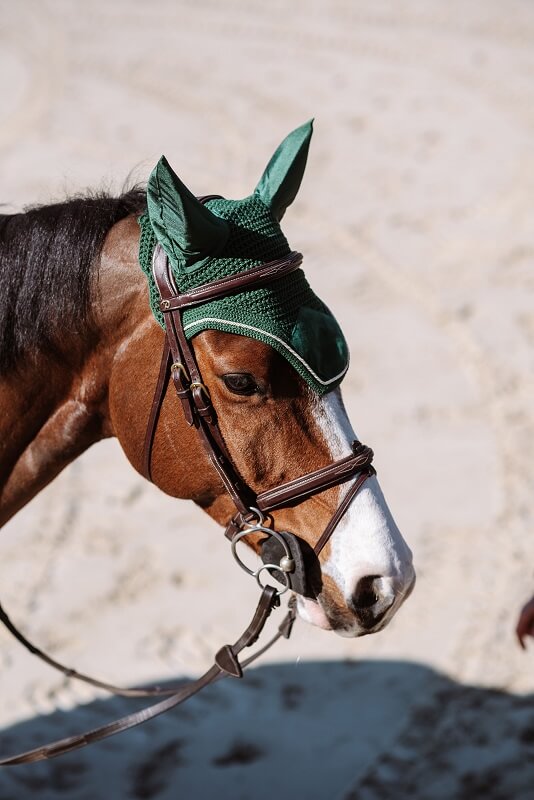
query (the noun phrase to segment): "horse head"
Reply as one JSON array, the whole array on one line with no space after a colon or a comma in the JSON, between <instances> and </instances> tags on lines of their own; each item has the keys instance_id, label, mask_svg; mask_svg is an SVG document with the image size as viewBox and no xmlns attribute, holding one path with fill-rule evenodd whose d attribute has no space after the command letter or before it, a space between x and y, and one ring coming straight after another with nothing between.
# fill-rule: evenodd
<instances>
[{"instance_id":1,"label":"horse head","mask_svg":"<svg viewBox=\"0 0 534 800\"><path fill-rule=\"evenodd\" d=\"M68 464L97 440L115 435L135 468L172 496L192 499L227 529L236 559L261 582L268 575L297 593L297 610L306 621L349 637L383 629L411 591L415 578L410 551L391 517L371 465L372 451L357 441L342 403L340 383L348 367L348 347L335 318L309 287L300 265L303 257L290 250L279 223L300 187L312 131L310 122L288 136L274 154L253 194L237 202L213 196L196 199L162 158L148 182L146 213L142 194L135 189L116 199L105 196L81 198L0 217L0 274L5 284L0 321L0 393L2 448L0 463L0 525L9 519ZM239 652L255 641L276 600L275 588L264 588L253 619L236 643L219 649L213 666L183 694L182 687L169 699L95 730L1 760L2 764L25 763L51 757L124 730L171 708L223 674L242 675ZM0 620L27 649L67 675L127 696L170 694L159 687L120 689L66 668L30 643L1 609ZM251 571L236 553L242 539L262 556L263 565ZM150 285L150 309L146 299L146 284L137 266L137 253ZM163 354L158 376L157 351Z\"/></svg>"},{"instance_id":2,"label":"horse head","mask_svg":"<svg viewBox=\"0 0 534 800\"><path fill-rule=\"evenodd\" d=\"M255 494L273 488L350 455L355 435L346 414L339 385L348 367L348 348L335 318L309 287L301 268L278 280L184 307L179 322L192 348L223 439L237 473ZM266 262L287 257L290 249L279 222L297 194L305 167L312 128L310 122L290 134L275 152L252 195L237 201L214 196L198 200L185 186L162 157L147 183L148 212L141 220L141 263L149 280L152 309L161 326L175 324L167 317L163 319L165 304L154 283L152 253L157 242L165 250L172 268L168 280L178 292L193 295L212 281L224 281ZM312 623L349 637L382 629L412 589L414 578L411 554L388 509L376 477L370 476L343 516L318 560L313 553L314 544L336 511L351 483L326 489L295 506L274 511L270 518L276 529L290 531L302 544L307 589L299 594L297 605L300 615ZM234 512L232 501L210 468L198 469L199 452L194 434L177 432L181 411L175 402L171 412L167 403L151 455L153 480L170 494L191 496L219 522L226 525ZM260 550L260 536L246 538L253 549ZM179 452L180 468L171 469ZM184 466L192 467L189 479L184 474Z\"/></svg>"}]
</instances>

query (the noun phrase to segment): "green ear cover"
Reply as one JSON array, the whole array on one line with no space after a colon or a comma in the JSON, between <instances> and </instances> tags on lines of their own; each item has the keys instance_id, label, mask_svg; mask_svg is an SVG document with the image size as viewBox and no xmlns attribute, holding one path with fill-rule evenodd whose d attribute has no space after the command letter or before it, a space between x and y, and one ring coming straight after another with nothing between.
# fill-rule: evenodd
<instances>
[{"instance_id":1,"label":"green ear cover","mask_svg":"<svg viewBox=\"0 0 534 800\"><path fill-rule=\"evenodd\" d=\"M311 121L293 131L278 147L253 194L238 201L213 197L203 205L195 198L174 173L164 157L160 160L149 179L147 191L147 212L140 217L139 259L149 285L151 307L158 322L165 327L158 290L152 272L152 257L156 242L160 242L169 257L173 275L180 291L184 292L253 268L259 264L287 257L290 248L278 221L297 194L304 172L312 130ZM311 289L302 270L298 269L281 280L216 299L183 310L184 335L189 339L206 330L217 330L258 340L272 347L284 358L319 396L338 386L348 369L348 348L339 325L328 309Z\"/></svg>"},{"instance_id":2,"label":"green ear cover","mask_svg":"<svg viewBox=\"0 0 534 800\"><path fill-rule=\"evenodd\" d=\"M278 147L268 164L256 188L255 192L270 209L277 220L281 220L287 207L293 202L300 187L306 164L309 146L313 130L313 120L310 120L289 134Z\"/></svg>"},{"instance_id":3,"label":"green ear cover","mask_svg":"<svg viewBox=\"0 0 534 800\"><path fill-rule=\"evenodd\" d=\"M162 156L150 176L147 185L147 211L156 237L177 269L187 271L207 257L215 255L226 243L229 233L228 225L224 220L214 214L194 196L173 171L166 158Z\"/></svg>"}]
</instances>

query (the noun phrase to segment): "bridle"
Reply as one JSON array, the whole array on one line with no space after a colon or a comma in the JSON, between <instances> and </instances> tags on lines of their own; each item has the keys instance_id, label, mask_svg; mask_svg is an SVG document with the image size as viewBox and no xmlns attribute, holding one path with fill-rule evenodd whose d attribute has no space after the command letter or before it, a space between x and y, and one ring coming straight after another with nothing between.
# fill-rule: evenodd
<instances>
[{"instance_id":1,"label":"bridle","mask_svg":"<svg viewBox=\"0 0 534 800\"><path fill-rule=\"evenodd\" d=\"M289 531L277 531L270 512L297 505L319 493L356 477L312 549L315 559L322 552L349 506L368 477L375 474L372 449L356 441L352 443L352 454L298 478L258 494L247 485L236 468L218 424L216 412L198 366L193 347L185 334L182 317L184 310L208 301L265 286L290 274L301 266L302 254L292 251L284 258L262 264L235 275L208 283L184 293L178 292L165 250L158 244L154 249L152 271L160 297L160 307L165 319L165 340L157 383L149 415L144 443L142 473L151 481L151 459L155 434L164 399L171 379L188 425L195 428L211 462L237 509L225 529L234 557L242 568L256 579L262 590L259 602L250 624L234 644L223 646L216 655L212 667L199 679L178 687L121 688L93 678L61 664L33 645L17 628L0 604L0 620L26 649L64 674L119 695L130 697L168 696L164 700L86 733L71 737L0 760L0 766L28 763L54 757L136 726L175 707L205 687L225 676L242 677L243 670L281 637L289 638L296 614L293 594L290 600L288 612L275 635L265 646L248 658L240 661L238 657L242 650L256 642L272 610L280 604L280 597L286 590L309 596L311 591L304 543ZM263 535L260 550L263 564L256 571L248 567L238 555L237 546L242 539L253 534ZM281 584L282 589L261 582L263 573L267 573ZM212 195L199 198L202 203L219 196Z\"/></svg>"},{"instance_id":2,"label":"bridle","mask_svg":"<svg viewBox=\"0 0 534 800\"><path fill-rule=\"evenodd\" d=\"M168 382L171 377L188 425L195 427L209 459L235 504L236 512L226 527L226 535L232 543L232 551L241 567L258 579L262 571L274 571L285 587L301 594L307 593L301 544L295 535L264 524L272 511L297 505L317 494L359 475L313 548L317 558L331 537L341 518L365 481L375 471L371 464L373 456L372 450L359 442L353 442L351 455L291 481L257 494L244 481L235 466L220 429L209 391L202 378L191 342L186 338L182 315L184 310L206 302L267 285L288 275L301 267L303 256L294 250L284 258L259 265L241 273L205 284L186 293L178 293L168 258L160 244L153 249L152 272L160 297L160 309L164 315L166 335L159 375L144 442L143 475L151 481L151 454L156 429ZM247 569L237 554L236 545L240 539L252 533L262 533L267 537L262 544L262 556L270 559L279 554L278 564L267 562L256 572ZM280 558L285 560L280 568Z\"/></svg>"}]
</instances>

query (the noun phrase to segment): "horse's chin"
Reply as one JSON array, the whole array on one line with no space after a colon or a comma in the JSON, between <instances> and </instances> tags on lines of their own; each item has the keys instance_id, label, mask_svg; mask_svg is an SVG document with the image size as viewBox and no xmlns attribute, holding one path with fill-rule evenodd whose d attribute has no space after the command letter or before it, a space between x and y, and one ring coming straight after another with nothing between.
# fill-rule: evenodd
<instances>
[{"instance_id":1,"label":"horse's chin","mask_svg":"<svg viewBox=\"0 0 534 800\"><path fill-rule=\"evenodd\" d=\"M309 623L324 630L332 630L332 624L322 607L318 602L309 598L298 596L297 599L297 611L300 618Z\"/></svg>"},{"instance_id":2,"label":"horse's chin","mask_svg":"<svg viewBox=\"0 0 534 800\"><path fill-rule=\"evenodd\" d=\"M298 614L302 620L316 627L326 630L331 631L344 638L355 638L376 632L384 627L386 623L379 624L373 630L365 630L360 627L356 621L352 624L345 619L331 619L327 614L320 603L312 599L298 596L296 605Z\"/></svg>"}]
</instances>

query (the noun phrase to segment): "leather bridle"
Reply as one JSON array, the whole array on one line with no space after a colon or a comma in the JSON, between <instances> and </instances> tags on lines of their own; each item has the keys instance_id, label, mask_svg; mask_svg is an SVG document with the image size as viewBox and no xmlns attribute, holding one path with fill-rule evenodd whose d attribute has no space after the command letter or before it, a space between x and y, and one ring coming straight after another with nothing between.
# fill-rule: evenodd
<instances>
[{"instance_id":1,"label":"leather bridle","mask_svg":"<svg viewBox=\"0 0 534 800\"><path fill-rule=\"evenodd\" d=\"M276 538L280 556L287 559L282 566L269 564L269 572L276 568L276 578L282 578L286 588L306 595L304 575L296 562L303 563L298 553L301 548L294 534L280 532L264 524L271 512L300 504L315 495L359 475L313 548L315 556L319 555L331 537L345 511L367 478L376 472L371 464L373 456L371 449L357 441L353 442L351 455L279 486L257 494L244 481L234 463L221 432L209 392L202 378L191 342L185 336L182 314L185 309L249 289L256 289L281 279L301 267L303 256L293 250L285 258L263 264L232 276L203 285L186 293L178 293L168 258L160 244L153 249L152 272L160 297L160 309L164 314L166 336L159 375L144 442L143 471L146 478L151 480L151 454L156 429L168 382L171 377L188 425L196 429L210 461L218 473L237 509L226 529L226 536L234 543L233 551L236 556L235 545L239 539L252 533L261 533Z\"/></svg>"},{"instance_id":2,"label":"leather bridle","mask_svg":"<svg viewBox=\"0 0 534 800\"><path fill-rule=\"evenodd\" d=\"M240 566L255 577L262 589L259 602L250 624L234 644L223 646L216 655L214 665L197 680L178 687L136 687L125 689L95 679L61 664L33 645L17 628L0 604L0 620L26 649L64 674L119 695L130 697L168 696L165 700L91 731L71 737L0 760L0 766L28 763L54 757L131 728L178 705L205 687L225 676L241 677L245 668L282 636L289 638L296 614L293 594L290 600L288 612L274 637L255 654L240 662L238 657L242 650L256 642L272 610L279 605L281 594L288 590L310 596L303 543L293 533L276 530L270 513L276 510L295 506L321 492L356 478L312 549L316 560L323 550L352 501L368 477L374 474L372 449L356 441L352 443L352 454L303 476L258 494L246 484L235 466L219 427L216 412L198 366L193 348L184 331L182 316L185 309L219 298L267 285L288 275L300 267L303 255L293 251L285 258L265 263L241 273L203 285L186 293L180 293L177 289L168 259L159 243L154 250L152 265L153 274L160 296L160 307L165 319L165 341L158 378L145 435L142 472L151 481L151 459L155 434L162 406L171 379L187 423L196 429L210 461L235 504L236 511L227 525L226 534L232 544L232 551ZM257 571L247 567L236 552L239 540L253 534L260 534L263 538L260 545L263 563ZM282 589L261 583L262 572L266 572L283 585ZM214 195L199 199L205 202Z\"/></svg>"}]
</instances>

